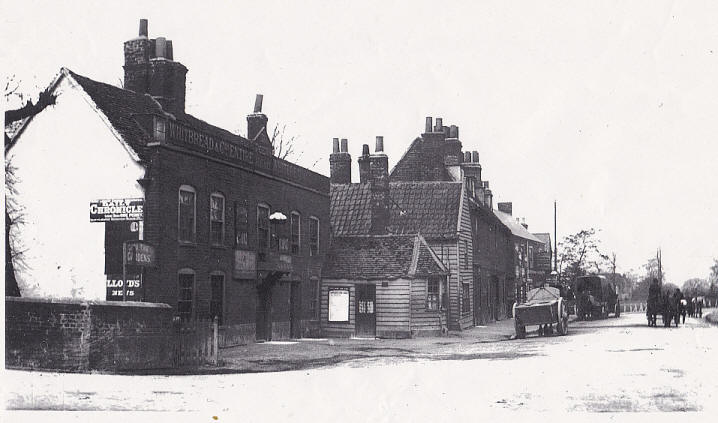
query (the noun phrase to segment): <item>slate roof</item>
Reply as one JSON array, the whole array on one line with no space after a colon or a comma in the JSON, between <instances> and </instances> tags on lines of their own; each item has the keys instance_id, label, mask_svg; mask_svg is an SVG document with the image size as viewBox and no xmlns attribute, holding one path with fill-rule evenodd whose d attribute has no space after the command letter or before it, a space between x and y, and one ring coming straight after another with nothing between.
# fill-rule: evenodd
<instances>
[{"instance_id":1,"label":"slate roof","mask_svg":"<svg viewBox=\"0 0 718 423\"><path fill-rule=\"evenodd\" d=\"M163 114L161 106L151 96L138 93L93 80L75 73L68 69L63 69L75 80L90 97L100 110L108 119L113 128L120 134L127 143L141 158L145 158L145 145L150 136L139 125L133 117L138 114Z\"/></svg>"},{"instance_id":2,"label":"slate roof","mask_svg":"<svg viewBox=\"0 0 718 423\"><path fill-rule=\"evenodd\" d=\"M540 240L543 244L547 244L550 249L551 243L550 233L533 233L534 236Z\"/></svg>"},{"instance_id":3,"label":"slate roof","mask_svg":"<svg viewBox=\"0 0 718 423\"><path fill-rule=\"evenodd\" d=\"M334 238L323 268L323 277L333 279L368 280L390 280L405 277L411 278L431 274L446 274L447 270L422 237L417 235L371 235L369 236L351 236Z\"/></svg>"},{"instance_id":4,"label":"slate roof","mask_svg":"<svg viewBox=\"0 0 718 423\"><path fill-rule=\"evenodd\" d=\"M149 136L140 126L135 119L135 115L148 114L166 115L161 105L148 94L142 94L90 79L66 69L67 73L76 81L91 98L113 126L140 157L144 157L145 150L144 146L148 140ZM242 137L208 123L191 115L184 113L172 113L177 121L210 135L240 144L250 145L249 141Z\"/></svg>"},{"instance_id":5,"label":"slate roof","mask_svg":"<svg viewBox=\"0 0 718 423\"><path fill-rule=\"evenodd\" d=\"M516 222L512 215L497 210L493 210L494 214L502 221L502 223L510 229L513 235L527 240L543 244L543 242L523 227L520 223Z\"/></svg>"},{"instance_id":6,"label":"slate roof","mask_svg":"<svg viewBox=\"0 0 718 423\"><path fill-rule=\"evenodd\" d=\"M389 231L393 234L420 234L427 238L455 236L457 230L462 184L455 182L391 182L390 187L390 218ZM332 184L330 191L330 220L334 236L365 235L370 233L371 223L371 190L369 184Z\"/></svg>"}]
</instances>

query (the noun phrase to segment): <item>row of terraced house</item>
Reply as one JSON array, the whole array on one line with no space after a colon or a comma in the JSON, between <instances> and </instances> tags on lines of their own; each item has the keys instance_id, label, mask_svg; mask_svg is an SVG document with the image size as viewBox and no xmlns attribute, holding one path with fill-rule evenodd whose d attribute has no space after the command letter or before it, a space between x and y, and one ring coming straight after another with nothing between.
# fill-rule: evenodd
<instances>
[{"instance_id":1,"label":"row of terraced house","mask_svg":"<svg viewBox=\"0 0 718 423\"><path fill-rule=\"evenodd\" d=\"M247 137L240 136L185 113L186 66L174 60L173 42L162 37L150 39L143 19L138 36L124 43L124 84L122 88L99 82L63 68L49 89L54 103L6 126L6 159L14 169L15 183L11 196L26 223L10 229L14 247L24 249L23 265L14 268L24 296L70 296L94 300L167 303L181 322L216 317L225 334L236 343L315 336L407 337L439 334L509 317L512 304L551 270L551 241L548 234L533 234L512 216L512 203L494 204L489 182L482 179L478 152L465 150L456 125L444 125L442 118L427 118L424 129L390 171L382 137L378 135L373 153L367 144L358 160L359 177L351 175L352 163L346 138L326 142L331 171L329 178L274 156L260 95L247 119ZM152 267L128 266L122 244L139 240L153 247ZM138 218L91 219L90 209L109 212L134 208ZM123 278L124 289L114 289ZM129 291L129 279L137 280Z\"/></svg>"}]
</instances>

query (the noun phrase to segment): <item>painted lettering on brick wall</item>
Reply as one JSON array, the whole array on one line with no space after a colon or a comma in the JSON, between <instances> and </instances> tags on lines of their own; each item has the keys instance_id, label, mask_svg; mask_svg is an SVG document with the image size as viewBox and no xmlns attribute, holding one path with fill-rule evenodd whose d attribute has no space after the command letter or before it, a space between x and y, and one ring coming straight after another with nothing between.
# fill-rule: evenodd
<instances>
[{"instance_id":1,"label":"painted lettering on brick wall","mask_svg":"<svg viewBox=\"0 0 718 423\"><path fill-rule=\"evenodd\" d=\"M237 160L248 163L254 162L254 152L230 142L225 141L180 125L173 121L169 121L168 128L169 138L201 149L207 152L215 153L232 160Z\"/></svg>"},{"instance_id":2,"label":"painted lettering on brick wall","mask_svg":"<svg viewBox=\"0 0 718 423\"><path fill-rule=\"evenodd\" d=\"M106 301L123 301L123 288L125 284L121 275L107 275L106 286ZM141 281L139 275L127 275L127 297L128 301L140 301L143 299L141 293Z\"/></svg>"}]
</instances>

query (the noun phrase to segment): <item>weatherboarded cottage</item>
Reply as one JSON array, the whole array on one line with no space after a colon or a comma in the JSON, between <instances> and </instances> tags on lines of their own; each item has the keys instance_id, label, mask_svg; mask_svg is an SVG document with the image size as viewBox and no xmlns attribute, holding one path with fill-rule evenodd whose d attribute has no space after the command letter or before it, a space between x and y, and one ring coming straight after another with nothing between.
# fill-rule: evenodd
<instances>
[{"instance_id":1,"label":"weatherboarded cottage","mask_svg":"<svg viewBox=\"0 0 718 423\"><path fill-rule=\"evenodd\" d=\"M322 328L325 335L343 337L351 336L364 337L407 337L426 334L437 335L447 328L441 293L446 291L447 269L432 250L421 235L359 235L334 238L323 272L321 315Z\"/></svg>"}]
</instances>

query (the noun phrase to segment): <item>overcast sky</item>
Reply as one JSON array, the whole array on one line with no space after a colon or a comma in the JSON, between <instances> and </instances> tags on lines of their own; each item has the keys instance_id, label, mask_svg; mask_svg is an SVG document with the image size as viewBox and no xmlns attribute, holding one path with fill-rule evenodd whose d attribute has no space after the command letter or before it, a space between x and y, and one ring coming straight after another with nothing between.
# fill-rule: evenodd
<instances>
[{"instance_id":1,"label":"overcast sky","mask_svg":"<svg viewBox=\"0 0 718 423\"><path fill-rule=\"evenodd\" d=\"M145 2L38 3L2 1L0 56L2 71L16 74L27 92L46 86L62 66L94 79L118 85L123 77L123 41L137 37L139 18L149 18L149 36L173 39L174 58L188 67L187 112L221 127L246 134L246 114L251 112L256 92L264 94L264 110L271 123L287 124L287 133L298 137L299 163L327 175L332 136L348 138L354 161L359 156L363 142L374 148L374 136L383 134L391 168L423 129L425 116L443 117L445 125L458 124L464 149L480 151L484 179L490 181L495 201L513 201L515 216L525 217L532 232L553 232L553 200L558 200L558 239L583 228L598 227L605 252L617 252L619 270L637 269L662 246L667 279L680 285L688 277L707 277L713 256L718 258L718 187L716 179L718 108L718 3L707 1L583 2L465 1L447 7L437 2L406 2L388 6L381 2L324 2L302 7L298 2L237 2L232 6ZM355 162L353 180L359 180Z\"/></svg>"}]
</instances>

